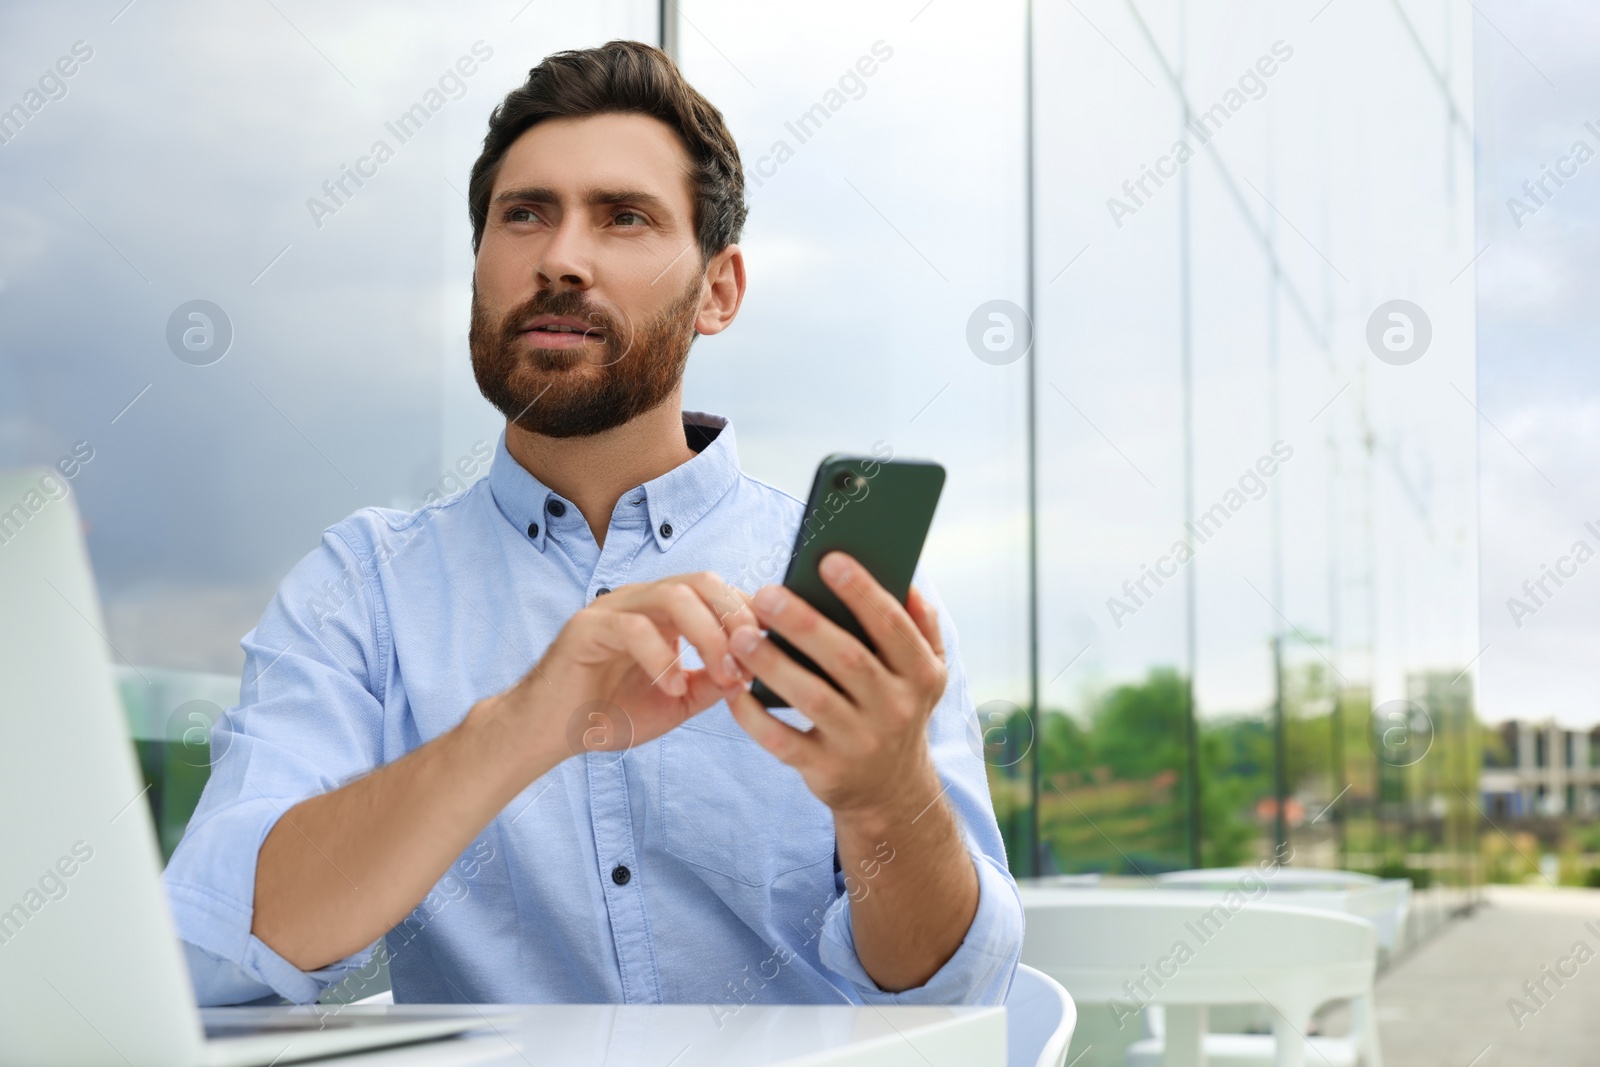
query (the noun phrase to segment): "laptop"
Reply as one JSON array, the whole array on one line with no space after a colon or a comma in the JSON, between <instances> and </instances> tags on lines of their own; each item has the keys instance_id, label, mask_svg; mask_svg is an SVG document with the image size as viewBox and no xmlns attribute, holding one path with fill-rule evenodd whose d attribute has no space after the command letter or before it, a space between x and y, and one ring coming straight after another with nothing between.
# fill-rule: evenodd
<instances>
[{"instance_id":1,"label":"laptop","mask_svg":"<svg viewBox=\"0 0 1600 1067\"><path fill-rule=\"evenodd\" d=\"M462 1005L348 1005L198 1008L160 878L160 850L111 667L107 638L73 497L56 471L40 468L0 473L0 866L0 1067L147 1067L262 1067L357 1050L425 1040L515 1022L505 1009Z\"/></svg>"}]
</instances>

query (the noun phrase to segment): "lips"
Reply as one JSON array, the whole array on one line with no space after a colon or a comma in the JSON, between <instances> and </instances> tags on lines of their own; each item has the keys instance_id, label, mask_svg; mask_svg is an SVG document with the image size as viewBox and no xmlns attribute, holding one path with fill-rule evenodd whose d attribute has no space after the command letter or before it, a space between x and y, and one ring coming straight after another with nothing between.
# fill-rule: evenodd
<instances>
[{"instance_id":1,"label":"lips","mask_svg":"<svg viewBox=\"0 0 1600 1067\"><path fill-rule=\"evenodd\" d=\"M592 332L601 332L596 329L592 330L579 328L560 324L552 324L552 325L532 327L528 332L574 333L585 334Z\"/></svg>"},{"instance_id":2,"label":"lips","mask_svg":"<svg viewBox=\"0 0 1600 1067\"><path fill-rule=\"evenodd\" d=\"M553 335L574 334L604 339L604 330L592 322L569 316L561 316L541 315L532 320L522 331L526 333L553 334Z\"/></svg>"},{"instance_id":3,"label":"lips","mask_svg":"<svg viewBox=\"0 0 1600 1067\"><path fill-rule=\"evenodd\" d=\"M593 344L604 344L606 339L604 329L594 324L572 316L541 315L533 319L520 333L534 345L543 348L572 348Z\"/></svg>"}]
</instances>

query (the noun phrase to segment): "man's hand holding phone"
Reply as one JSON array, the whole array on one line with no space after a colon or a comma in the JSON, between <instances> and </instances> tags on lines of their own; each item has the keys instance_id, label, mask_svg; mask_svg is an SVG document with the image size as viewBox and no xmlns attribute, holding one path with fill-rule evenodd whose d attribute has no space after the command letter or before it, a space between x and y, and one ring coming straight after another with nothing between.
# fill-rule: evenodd
<instances>
[{"instance_id":1,"label":"man's hand holding phone","mask_svg":"<svg viewBox=\"0 0 1600 1067\"><path fill-rule=\"evenodd\" d=\"M774 716L744 689L727 697L734 719L774 756L798 770L813 793L839 816L888 823L908 821L939 796L940 785L926 743L927 722L945 690L947 672L938 615L913 586L904 606L849 555L835 550L822 557L818 572L865 629L878 654L784 586L767 585L750 601L761 626L782 636L835 679L844 692L796 662L753 626L731 629L731 649L740 663L814 723L810 731L799 730Z\"/></svg>"},{"instance_id":2,"label":"man's hand holding phone","mask_svg":"<svg viewBox=\"0 0 1600 1067\"><path fill-rule=\"evenodd\" d=\"M772 691L811 720L813 729L801 731L772 715L754 693L741 691L727 697L734 718L760 745L801 774L810 790L833 811L838 863L850 901L851 934L860 964L880 990L903 991L926 983L951 958L971 927L979 899L978 876L928 746L928 723L946 688L948 673L937 611L911 585L903 605L853 557L835 549L820 556L818 569L824 582L861 625L877 652L789 589L771 584L760 589L750 602L761 625L791 644L838 683L839 689L797 662L754 627L734 629L730 643L736 658Z\"/></svg>"}]
</instances>

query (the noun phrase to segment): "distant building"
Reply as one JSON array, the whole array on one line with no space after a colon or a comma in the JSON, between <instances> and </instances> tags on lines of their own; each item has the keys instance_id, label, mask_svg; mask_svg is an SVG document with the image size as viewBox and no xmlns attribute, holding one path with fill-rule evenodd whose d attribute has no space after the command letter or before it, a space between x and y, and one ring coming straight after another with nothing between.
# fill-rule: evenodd
<instances>
[{"instance_id":1,"label":"distant building","mask_svg":"<svg viewBox=\"0 0 1600 1067\"><path fill-rule=\"evenodd\" d=\"M1491 819L1536 816L1600 816L1600 726L1587 730L1568 729L1551 720L1536 722L1512 720L1493 728L1499 742L1485 744L1480 786L1485 811Z\"/></svg>"}]
</instances>

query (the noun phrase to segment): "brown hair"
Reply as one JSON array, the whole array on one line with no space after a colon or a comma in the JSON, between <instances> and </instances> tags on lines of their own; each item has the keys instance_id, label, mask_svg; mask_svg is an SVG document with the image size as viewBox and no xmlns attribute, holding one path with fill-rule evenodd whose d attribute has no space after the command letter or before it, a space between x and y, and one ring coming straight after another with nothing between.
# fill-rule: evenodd
<instances>
[{"instance_id":1,"label":"brown hair","mask_svg":"<svg viewBox=\"0 0 1600 1067\"><path fill-rule=\"evenodd\" d=\"M529 71L527 82L510 92L490 116L482 151L471 171L468 196L474 254L480 246L495 176L506 152L523 133L545 119L634 112L653 116L671 127L684 141L691 161L695 200L695 231L703 262L739 239L747 215L742 171L737 147L719 111L686 81L672 59L659 49L637 41L614 40L596 48L555 52Z\"/></svg>"}]
</instances>

